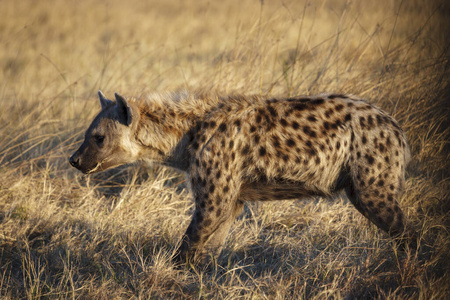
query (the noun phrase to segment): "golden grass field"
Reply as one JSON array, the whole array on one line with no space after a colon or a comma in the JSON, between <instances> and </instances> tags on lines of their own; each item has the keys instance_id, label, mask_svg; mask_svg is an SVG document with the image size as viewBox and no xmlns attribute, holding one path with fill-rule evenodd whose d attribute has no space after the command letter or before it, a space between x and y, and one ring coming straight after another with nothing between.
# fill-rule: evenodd
<instances>
[{"instance_id":1,"label":"golden grass field","mask_svg":"<svg viewBox=\"0 0 450 300\"><path fill-rule=\"evenodd\" d=\"M251 299L448 299L450 292L450 192L449 119L450 111L449 40L450 6L447 1L391 0L241 1L142 1L96 0L64 1L2 0L0 8L0 299L128 299L165 298ZM189 222L193 204L182 175L161 167L128 166L86 177L70 166L67 159L83 139L83 132L100 108L96 93L100 88L111 98L115 91L125 96L136 96L147 92L183 89L212 91L223 94L310 95L326 92L351 93L368 99L393 115L406 131L413 155L407 174L406 190L399 203L419 233L421 247L403 252L384 234L357 212L344 195L331 200L319 199L249 203L232 228L217 266L211 270L176 270L170 257Z\"/></svg>"}]
</instances>

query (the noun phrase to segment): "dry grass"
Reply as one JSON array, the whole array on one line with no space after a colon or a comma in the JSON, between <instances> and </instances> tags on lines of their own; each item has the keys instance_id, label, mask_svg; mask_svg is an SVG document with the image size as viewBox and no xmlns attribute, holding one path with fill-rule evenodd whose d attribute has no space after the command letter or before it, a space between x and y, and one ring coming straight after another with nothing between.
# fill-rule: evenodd
<instances>
[{"instance_id":1,"label":"dry grass","mask_svg":"<svg viewBox=\"0 0 450 300\"><path fill-rule=\"evenodd\" d=\"M303 1L60 1L0 0L0 212L0 298L243 298L247 299L318 298L443 299L450 294L449 134L449 7L446 1L352 1L339 0ZM68 165L67 158L81 140L83 131L99 108L94 93L100 88L111 95L115 90L125 95L135 95L149 91L199 88L227 93L252 93L276 95L313 94L328 91L352 93L368 98L394 115L406 130L413 150L413 160L408 172L407 188L400 204L420 232L421 250L398 252L394 243L361 216L344 197L328 201L319 199L248 204L244 213L235 223L217 267L213 270L175 270L169 258L189 220L192 203L181 176L171 170L128 166L86 178Z\"/></svg>"}]
</instances>

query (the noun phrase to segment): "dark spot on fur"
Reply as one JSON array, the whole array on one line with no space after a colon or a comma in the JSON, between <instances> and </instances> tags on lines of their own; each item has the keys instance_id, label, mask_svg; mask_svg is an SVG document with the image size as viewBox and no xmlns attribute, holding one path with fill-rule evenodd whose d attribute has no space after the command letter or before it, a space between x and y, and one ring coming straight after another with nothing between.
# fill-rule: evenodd
<instances>
[{"instance_id":1,"label":"dark spot on fur","mask_svg":"<svg viewBox=\"0 0 450 300\"><path fill-rule=\"evenodd\" d=\"M393 197L390 193L387 198L388 201L393 202Z\"/></svg>"},{"instance_id":2,"label":"dark spot on fur","mask_svg":"<svg viewBox=\"0 0 450 300\"><path fill-rule=\"evenodd\" d=\"M266 155L266 149L264 147L260 147L259 150L259 155L262 156Z\"/></svg>"},{"instance_id":3,"label":"dark spot on fur","mask_svg":"<svg viewBox=\"0 0 450 300\"><path fill-rule=\"evenodd\" d=\"M289 124L287 122L283 117L280 121L281 125L284 127L285 127Z\"/></svg>"},{"instance_id":4,"label":"dark spot on fur","mask_svg":"<svg viewBox=\"0 0 450 300\"><path fill-rule=\"evenodd\" d=\"M336 145L336 149L339 150L341 145L339 141L337 141Z\"/></svg>"},{"instance_id":5,"label":"dark spot on fur","mask_svg":"<svg viewBox=\"0 0 450 300\"><path fill-rule=\"evenodd\" d=\"M269 112L272 117L276 117L277 115L276 110L271 106L269 106L268 109Z\"/></svg>"},{"instance_id":6,"label":"dark spot on fur","mask_svg":"<svg viewBox=\"0 0 450 300\"><path fill-rule=\"evenodd\" d=\"M316 150L314 148L310 148L308 149L307 150L308 154L310 154L312 156L316 156L317 154Z\"/></svg>"},{"instance_id":7,"label":"dark spot on fur","mask_svg":"<svg viewBox=\"0 0 450 300\"><path fill-rule=\"evenodd\" d=\"M346 122L350 121L351 119L352 118L350 113L349 113L345 115L344 120Z\"/></svg>"},{"instance_id":8,"label":"dark spot on fur","mask_svg":"<svg viewBox=\"0 0 450 300\"><path fill-rule=\"evenodd\" d=\"M216 217L219 217L221 215L222 211L221 207L220 209L219 207L218 210L216 212Z\"/></svg>"},{"instance_id":9,"label":"dark spot on fur","mask_svg":"<svg viewBox=\"0 0 450 300\"><path fill-rule=\"evenodd\" d=\"M319 99L315 99L310 101L310 104L316 106L316 105L320 105L324 103L325 101L324 99L320 98Z\"/></svg>"},{"instance_id":10,"label":"dark spot on fur","mask_svg":"<svg viewBox=\"0 0 450 300\"><path fill-rule=\"evenodd\" d=\"M280 144L279 140L277 136L273 136L272 141L273 139L273 145L276 149L277 148L281 145Z\"/></svg>"},{"instance_id":11,"label":"dark spot on fur","mask_svg":"<svg viewBox=\"0 0 450 300\"><path fill-rule=\"evenodd\" d=\"M211 224L212 223L211 219L207 219L203 222L203 226L205 227L209 227Z\"/></svg>"},{"instance_id":12,"label":"dark spot on fur","mask_svg":"<svg viewBox=\"0 0 450 300\"><path fill-rule=\"evenodd\" d=\"M150 119L151 121L156 123L160 123L160 118L155 115L154 115L149 112L145 112L146 117Z\"/></svg>"},{"instance_id":13,"label":"dark spot on fur","mask_svg":"<svg viewBox=\"0 0 450 300\"><path fill-rule=\"evenodd\" d=\"M341 126L342 123L341 120L338 119L330 126L334 129L336 129Z\"/></svg>"},{"instance_id":14,"label":"dark spot on fur","mask_svg":"<svg viewBox=\"0 0 450 300\"><path fill-rule=\"evenodd\" d=\"M250 149L248 145L247 145L243 148L242 153L243 155L247 155L249 153Z\"/></svg>"},{"instance_id":15,"label":"dark spot on fur","mask_svg":"<svg viewBox=\"0 0 450 300\"><path fill-rule=\"evenodd\" d=\"M219 131L224 132L225 131L227 126L225 125L227 124L223 123L219 126Z\"/></svg>"},{"instance_id":16,"label":"dark spot on fur","mask_svg":"<svg viewBox=\"0 0 450 300\"><path fill-rule=\"evenodd\" d=\"M297 130L300 126L295 120L293 123L292 121L292 125L293 129Z\"/></svg>"},{"instance_id":17,"label":"dark spot on fur","mask_svg":"<svg viewBox=\"0 0 450 300\"><path fill-rule=\"evenodd\" d=\"M379 115L376 116L376 117L378 125L382 125L383 123L383 118Z\"/></svg>"},{"instance_id":18,"label":"dark spot on fur","mask_svg":"<svg viewBox=\"0 0 450 300\"><path fill-rule=\"evenodd\" d=\"M329 108L329 109L325 111L325 114L326 118L330 118L330 117L334 112L335 111L331 108Z\"/></svg>"},{"instance_id":19,"label":"dark spot on fur","mask_svg":"<svg viewBox=\"0 0 450 300\"><path fill-rule=\"evenodd\" d=\"M379 186L384 186L384 181L383 180L379 180L377 184Z\"/></svg>"},{"instance_id":20,"label":"dark spot on fur","mask_svg":"<svg viewBox=\"0 0 450 300\"><path fill-rule=\"evenodd\" d=\"M370 114L368 117L368 127L371 128L372 128L374 124L373 119L373 118Z\"/></svg>"},{"instance_id":21,"label":"dark spot on fur","mask_svg":"<svg viewBox=\"0 0 450 300\"><path fill-rule=\"evenodd\" d=\"M298 103L294 105L293 108L294 110L301 111L306 110L308 108L306 104L302 103Z\"/></svg>"},{"instance_id":22,"label":"dark spot on fur","mask_svg":"<svg viewBox=\"0 0 450 300\"><path fill-rule=\"evenodd\" d=\"M363 135L362 138L362 143L365 144L367 143L367 139L365 135Z\"/></svg>"},{"instance_id":23,"label":"dark spot on fur","mask_svg":"<svg viewBox=\"0 0 450 300\"><path fill-rule=\"evenodd\" d=\"M375 182L375 178L373 177L372 176L369 180L369 185L373 184Z\"/></svg>"},{"instance_id":24,"label":"dark spot on fur","mask_svg":"<svg viewBox=\"0 0 450 300\"><path fill-rule=\"evenodd\" d=\"M312 129L308 126L304 126L303 129L304 133L308 135L313 138L315 138L317 136L315 131L311 130Z\"/></svg>"},{"instance_id":25,"label":"dark spot on fur","mask_svg":"<svg viewBox=\"0 0 450 300\"><path fill-rule=\"evenodd\" d=\"M335 108L337 112L341 111L344 107L342 104L339 104L335 106Z\"/></svg>"},{"instance_id":26,"label":"dark spot on fur","mask_svg":"<svg viewBox=\"0 0 450 300\"><path fill-rule=\"evenodd\" d=\"M360 124L361 128L365 128L365 118L361 116L360 119Z\"/></svg>"},{"instance_id":27,"label":"dark spot on fur","mask_svg":"<svg viewBox=\"0 0 450 300\"><path fill-rule=\"evenodd\" d=\"M229 191L229 187L227 186L226 186L223 188L223 192L226 193Z\"/></svg>"},{"instance_id":28,"label":"dark spot on fur","mask_svg":"<svg viewBox=\"0 0 450 300\"><path fill-rule=\"evenodd\" d=\"M366 156L365 156L367 160L370 165L373 165L374 161L374 157L370 155L366 154Z\"/></svg>"},{"instance_id":29,"label":"dark spot on fur","mask_svg":"<svg viewBox=\"0 0 450 300\"><path fill-rule=\"evenodd\" d=\"M328 98L331 99L340 98L344 99L348 98L348 97L342 94L331 94L333 95L329 95Z\"/></svg>"},{"instance_id":30,"label":"dark spot on fur","mask_svg":"<svg viewBox=\"0 0 450 300\"><path fill-rule=\"evenodd\" d=\"M316 122L317 120L315 116L311 115L307 117L307 120L311 122Z\"/></svg>"},{"instance_id":31,"label":"dark spot on fur","mask_svg":"<svg viewBox=\"0 0 450 300\"><path fill-rule=\"evenodd\" d=\"M296 145L296 142L292 139L291 138L286 141L288 142L286 142L289 147L292 147Z\"/></svg>"}]
</instances>

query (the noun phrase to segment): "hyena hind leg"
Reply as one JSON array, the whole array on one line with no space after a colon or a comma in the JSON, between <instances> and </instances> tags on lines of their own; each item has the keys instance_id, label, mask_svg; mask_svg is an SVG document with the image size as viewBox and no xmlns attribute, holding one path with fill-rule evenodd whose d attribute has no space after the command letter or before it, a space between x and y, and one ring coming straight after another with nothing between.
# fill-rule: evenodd
<instances>
[{"instance_id":1,"label":"hyena hind leg","mask_svg":"<svg viewBox=\"0 0 450 300\"><path fill-rule=\"evenodd\" d=\"M416 235L412 228L408 227L403 213L398 204L396 199L400 193L394 193L394 189L391 188L391 184L386 185L379 183L372 182L369 186L361 187L351 181L345 189L348 198L357 209L361 213L379 228L386 232L393 238L399 239L402 249L407 245L414 248L416 244Z\"/></svg>"}]
</instances>

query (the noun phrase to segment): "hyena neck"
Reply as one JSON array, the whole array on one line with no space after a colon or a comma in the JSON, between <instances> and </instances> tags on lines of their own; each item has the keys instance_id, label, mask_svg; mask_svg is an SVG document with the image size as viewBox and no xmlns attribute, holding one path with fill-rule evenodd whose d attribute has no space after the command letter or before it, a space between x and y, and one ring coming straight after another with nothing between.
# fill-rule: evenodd
<instances>
[{"instance_id":1,"label":"hyena neck","mask_svg":"<svg viewBox=\"0 0 450 300\"><path fill-rule=\"evenodd\" d=\"M189 144L191 141L191 134L204 117L219 104L220 100L216 97L207 97L203 95L183 93L174 93L172 94L155 94L149 95L147 101L137 101L136 103L139 107L140 117L140 121L135 135L139 143L144 146L144 150L142 154L142 159L163 164L183 171L187 171L189 164Z\"/></svg>"}]
</instances>

